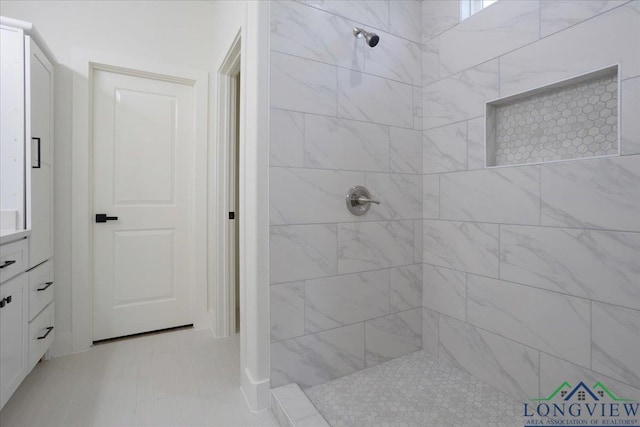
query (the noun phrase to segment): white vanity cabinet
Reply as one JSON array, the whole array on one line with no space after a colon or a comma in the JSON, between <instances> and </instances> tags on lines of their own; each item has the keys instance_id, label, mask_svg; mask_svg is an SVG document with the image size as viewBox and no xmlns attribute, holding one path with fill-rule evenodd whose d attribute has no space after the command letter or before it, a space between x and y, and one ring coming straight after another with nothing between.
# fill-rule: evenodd
<instances>
[{"instance_id":1,"label":"white vanity cabinet","mask_svg":"<svg viewBox=\"0 0 640 427\"><path fill-rule=\"evenodd\" d=\"M17 388L28 373L28 325L27 274L23 272L0 284L0 409Z\"/></svg>"},{"instance_id":2,"label":"white vanity cabinet","mask_svg":"<svg viewBox=\"0 0 640 427\"><path fill-rule=\"evenodd\" d=\"M55 319L54 297L55 287L53 272L53 110L54 70L49 51L31 24L0 16L0 102L0 243L0 409L4 406L26 376L49 349L54 339Z\"/></svg>"}]
</instances>

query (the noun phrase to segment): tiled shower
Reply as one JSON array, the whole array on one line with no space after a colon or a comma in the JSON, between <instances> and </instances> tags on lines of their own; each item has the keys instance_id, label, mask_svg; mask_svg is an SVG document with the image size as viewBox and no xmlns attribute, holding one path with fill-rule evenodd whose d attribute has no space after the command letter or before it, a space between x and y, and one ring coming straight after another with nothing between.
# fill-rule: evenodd
<instances>
[{"instance_id":1,"label":"tiled shower","mask_svg":"<svg viewBox=\"0 0 640 427\"><path fill-rule=\"evenodd\" d=\"M306 389L422 349L519 401L548 394L561 377L565 381L601 380L621 395L640 398L640 10L640 1L501 0L460 23L460 1L345 1L311 0L271 3L270 178L271 387L294 383ZM616 69L601 91L595 83L585 99L607 92L596 117L592 112L559 105L569 87L556 84L605 69ZM350 214L345 205L345 194L354 185L365 185L382 203L360 218ZM494 117L486 104L529 92L534 98L522 98L521 122L506 122L503 117L519 114L517 109ZM559 125L546 134L533 131L526 138L506 137L509 125L521 136L535 114ZM378 33L381 42L373 49L351 35L354 26ZM582 113L602 135L600 141L567 119ZM496 158L491 145L510 140L515 144ZM489 132L497 116L504 135ZM553 137L547 146L533 138ZM582 102L568 94L565 102ZM546 88L552 91L547 98L539 93Z\"/></svg>"}]
</instances>

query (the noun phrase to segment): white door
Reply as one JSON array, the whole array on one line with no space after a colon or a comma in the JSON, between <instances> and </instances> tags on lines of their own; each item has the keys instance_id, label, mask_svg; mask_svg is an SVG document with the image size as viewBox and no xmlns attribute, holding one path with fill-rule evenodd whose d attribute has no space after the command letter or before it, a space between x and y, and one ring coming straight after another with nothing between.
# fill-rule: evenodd
<instances>
[{"instance_id":1,"label":"white door","mask_svg":"<svg viewBox=\"0 0 640 427\"><path fill-rule=\"evenodd\" d=\"M122 71L95 69L93 85L93 181L94 214L104 214L118 219L93 223L94 341L184 325L192 324L191 295L193 284L192 261L188 255L193 238L189 223L194 194L194 87L157 76L138 75Z\"/></svg>"}]
</instances>

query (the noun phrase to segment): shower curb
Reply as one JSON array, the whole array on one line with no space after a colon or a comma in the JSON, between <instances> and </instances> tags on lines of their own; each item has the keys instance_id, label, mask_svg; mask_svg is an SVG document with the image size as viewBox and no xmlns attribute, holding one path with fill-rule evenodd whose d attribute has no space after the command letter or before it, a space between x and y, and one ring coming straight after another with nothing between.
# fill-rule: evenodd
<instances>
[{"instance_id":1,"label":"shower curb","mask_svg":"<svg viewBox=\"0 0 640 427\"><path fill-rule=\"evenodd\" d=\"M293 383L270 390L271 391L271 411L281 427L330 427L326 420L322 416L317 409L297 384Z\"/></svg>"}]
</instances>

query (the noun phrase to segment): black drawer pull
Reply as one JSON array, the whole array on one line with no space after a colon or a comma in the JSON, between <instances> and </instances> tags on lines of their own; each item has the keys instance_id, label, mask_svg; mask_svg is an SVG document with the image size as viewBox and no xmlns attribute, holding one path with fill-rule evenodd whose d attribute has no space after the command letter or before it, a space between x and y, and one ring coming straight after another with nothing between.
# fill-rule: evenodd
<instances>
[{"instance_id":1,"label":"black drawer pull","mask_svg":"<svg viewBox=\"0 0 640 427\"><path fill-rule=\"evenodd\" d=\"M50 327L46 327L47 331L43 336L37 337L37 340L41 340L46 339L49 334L53 331L54 327L52 326Z\"/></svg>"},{"instance_id":2,"label":"black drawer pull","mask_svg":"<svg viewBox=\"0 0 640 427\"><path fill-rule=\"evenodd\" d=\"M16 260L7 260L9 261L5 261L1 266L0 264L0 269L3 269L11 265L16 263Z\"/></svg>"},{"instance_id":3,"label":"black drawer pull","mask_svg":"<svg viewBox=\"0 0 640 427\"><path fill-rule=\"evenodd\" d=\"M37 289L38 292L43 291L44 291L49 288L49 287L53 285L53 282L51 281L49 282L45 282L45 286Z\"/></svg>"},{"instance_id":4,"label":"black drawer pull","mask_svg":"<svg viewBox=\"0 0 640 427\"><path fill-rule=\"evenodd\" d=\"M12 296L7 296L9 297L6 297L1 300L0 301L0 308L2 308L11 303L12 301Z\"/></svg>"}]
</instances>

